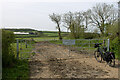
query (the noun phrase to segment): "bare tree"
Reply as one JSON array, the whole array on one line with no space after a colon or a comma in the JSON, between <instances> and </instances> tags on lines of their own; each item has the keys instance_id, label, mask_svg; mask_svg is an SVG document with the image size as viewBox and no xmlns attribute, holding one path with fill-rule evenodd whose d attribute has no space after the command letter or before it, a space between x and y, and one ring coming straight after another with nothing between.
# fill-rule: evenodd
<instances>
[{"instance_id":1,"label":"bare tree","mask_svg":"<svg viewBox=\"0 0 120 80\"><path fill-rule=\"evenodd\" d=\"M77 26L83 25L84 20L83 13L79 12L76 12L75 15L75 22L79 25Z\"/></svg>"},{"instance_id":2,"label":"bare tree","mask_svg":"<svg viewBox=\"0 0 120 80\"><path fill-rule=\"evenodd\" d=\"M84 21L83 13L82 12L78 12L72 13L73 12L69 12L65 14L64 14L63 18L63 22L64 22L66 28L69 29L73 38L79 38L82 34L84 31L84 25L83 27L84 23L83 25Z\"/></svg>"},{"instance_id":3,"label":"bare tree","mask_svg":"<svg viewBox=\"0 0 120 80\"><path fill-rule=\"evenodd\" d=\"M60 27L61 21L61 15L53 13L52 15L49 15L50 19L55 23L57 24L58 33L59 37L59 40L62 40L61 31Z\"/></svg>"},{"instance_id":4,"label":"bare tree","mask_svg":"<svg viewBox=\"0 0 120 80\"><path fill-rule=\"evenodd\" d=\"M75 26L75 31L74 31L76 35L76 39L77 38L83 37L84 31L84 17L82 12L76 12L74 18L75 18L74 21L74 26L75 24L74 28Z\"/></svg>"},{"instance_id":5,"label":"bare tree","mask_svg":"<svg viewBox=\"0 0 120 80\"><path fill-rule=\"evenodd\" d=\"M110 18L112 18L115 20L115 17L113 18L113 13L112 10L114 9L113 6L114 5L108 5L104 3L100 4L96 4L96 6L91 9L91 16L89 17L91 21L90 20L91 23L99 28L102 34L104 34L106 30L107 24L110 24L112 19Z\"/></svg>"},{"instance_id":6,"label":"bare tree","mask_svg":"<svg viewBox=\"0 0 120 80\"><path fill-rule=\"evenodd\" d=\"M69 30L72 24L74 17L73 18L73 13L69 11L69 12L64 14L63 18L64 26ZM70 29L70 31L71 31L71 30Z\"/></svg>"},{"instance_id":7,"label":"bare tree","mask_svg":"<svg viewBox=\"0 0 120 80\"><path fill-rule=\"evenodd\" d=\"M91 15L91 10L89 8L87 11L83 12L84 19L85 25L86 30L87 29L90 23L90 15L91 17L90 13Z\"/></svg>"}]
</instances>

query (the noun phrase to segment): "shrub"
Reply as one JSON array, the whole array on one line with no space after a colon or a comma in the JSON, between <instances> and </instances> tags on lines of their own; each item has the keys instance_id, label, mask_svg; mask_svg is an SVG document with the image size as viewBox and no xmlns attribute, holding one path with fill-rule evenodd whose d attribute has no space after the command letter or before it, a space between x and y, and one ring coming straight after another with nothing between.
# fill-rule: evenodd
<instances>
[{"instance_id":1,"label":"shrub","mask_svg":"<svg viewBox=\"0 0 120 80\"><path fill-rule=\"evenodd\" d=\"M13 65L14 63L15 57L14 53L14 49L12 45L11 45L14 41L15 40L15 36L14 36L13 32L4 30L2 30L2 61L3 67L9 67Z\"/></svg>"},{"instance_id":2,"label":"shrub","mask_svg":"<svg viewBox=\"0 0 120 80\"><path fill-rule=\"evenodd\" d=\"M111 40L111 44L110 47L111 51L115 53L117 58L118 58L119 53L120 41L119 42L118 37L116 37L112 42Z\"/></svg>"},{"instance_id":3,"label":"shrub","mask_svg":"<svg viewBox=\"0 0 120 80\"><path fill-rule=\"evenodd\" d=\"M115 22L114 24L107 27L107 31L105 35L109 37L109 38L113 40L114 39L118 36L118 31L119 33L118 29L119 31L118 26L118 22Z\"/></svg>"},{"instance_id":4,"label":"shrub","mask_svg":"<svg viewBox=\"0 0 120 80\"><path fill-rule=\"evenodd\" d=\"M88 39L99 38L100 35L96 33L85 33L84 36L85 39Z\"/></svg>"}]
</instances>

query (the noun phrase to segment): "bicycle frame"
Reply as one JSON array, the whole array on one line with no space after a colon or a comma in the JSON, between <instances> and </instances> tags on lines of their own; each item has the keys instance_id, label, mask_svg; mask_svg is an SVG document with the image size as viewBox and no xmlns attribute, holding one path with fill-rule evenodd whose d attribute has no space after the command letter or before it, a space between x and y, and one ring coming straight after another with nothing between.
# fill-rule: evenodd
<instances>
[{"instance_id":1,"label":"bicycle frame","mask_svg":"<svg viewBox=\"0 0 120 80\"><path fill-rule=\"evenodd\" d=\"M105 54L104 56L102 48L100 48L100 45L97 49L98 52L100 52L102 59L105 60ZM105 53L106 53L106 52L105 51Z\"/></svg>"},{"instance_id":2,"label":"bicycle frame","mask_svg":"<svg viewBox=\"0 0 120 80\"><path fill-rule=\"evenodd\" d=\"M97 50L96 50L94 54L97 61L100 62L103 60L107 62L107 64L108 64L113 67L115 66L115 57L114 53L107 51L105 47L101 48L100 45L102 44L97 43L96 45L95 43L95 48L97 48ZM101 59L99 60L96 58L99 57L99 56L100 55ZM100 52L98 54L99 54L98 56L95 55L97 54L96 52Z\"/></svg>"}]
</instances>

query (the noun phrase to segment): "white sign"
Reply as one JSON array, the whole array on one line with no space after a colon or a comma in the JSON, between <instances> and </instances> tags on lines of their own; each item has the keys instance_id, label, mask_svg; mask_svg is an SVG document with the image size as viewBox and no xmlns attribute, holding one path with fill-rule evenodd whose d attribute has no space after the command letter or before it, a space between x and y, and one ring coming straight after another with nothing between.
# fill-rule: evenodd
<instances>
[{"instance_id":1,"label":"white sign","mask_svg":"<svg viewBox=\"0 0 120 80\"><path fill-rule=\"evenodd\" d=\"M66 45L75 45L75 40L63 40L63 44Z\"/></svg>"}]
</instances>

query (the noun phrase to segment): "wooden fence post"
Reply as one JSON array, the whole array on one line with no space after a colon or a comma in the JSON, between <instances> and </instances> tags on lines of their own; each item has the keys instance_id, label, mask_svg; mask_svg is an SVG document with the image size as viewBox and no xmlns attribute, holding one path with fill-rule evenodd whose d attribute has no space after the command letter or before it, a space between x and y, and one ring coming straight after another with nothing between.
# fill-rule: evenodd
<instances>
[{"instance_id":1,"label":"wooden fence post","mask_svg":"<svg viewBox=\"0 0 120 80\"><path fill-rule=\"evenodd\" d=\"M90 47L90 38L89 40L89 49Z\"/></svg>"}]
</instances>

